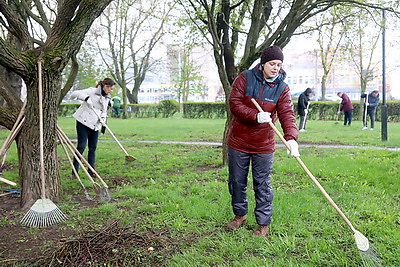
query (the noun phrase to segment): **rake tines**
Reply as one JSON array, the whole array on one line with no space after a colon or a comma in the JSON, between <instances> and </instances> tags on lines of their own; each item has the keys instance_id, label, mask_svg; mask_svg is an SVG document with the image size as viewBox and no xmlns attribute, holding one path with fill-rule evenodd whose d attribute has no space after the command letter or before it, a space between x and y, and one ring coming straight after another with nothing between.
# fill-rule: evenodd
<instances>
[{"instance_id":1,"label":"rake tines","mask_svg":"<svg viewBox=\"0 0 400 267\"><path fill-rule=\"evenodd\" d=\"M58 223L63 221L67 219L67 216L49 199L38 199L30 209L21 220L21 224L26 226L39 228L43 227L47 227Z\"/></svg>"}]
</instances>

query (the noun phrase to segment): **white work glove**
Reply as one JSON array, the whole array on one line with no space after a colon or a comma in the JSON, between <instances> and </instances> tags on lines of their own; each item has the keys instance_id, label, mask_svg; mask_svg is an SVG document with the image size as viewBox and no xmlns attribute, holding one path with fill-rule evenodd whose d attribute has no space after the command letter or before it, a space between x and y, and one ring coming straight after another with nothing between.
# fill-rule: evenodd
<instances>
[{"instance_id":1,"label":"white work glove","mask_svg":"<svg viewBox=\"0 0 400 267\"><path fill-rule=\"evenodd\" d=\"M367 107L368 106L371 105L367 102L365 103Z\"/></svg>"},{"instance_id":2,"label":"white work glove","mask_svg":"<svg viewBox=\"0 0 400 267\"><path fill-rule=\"evenodd\" d=\"M308 110L306 109L304 109L305 116L306 115L308 114Z\"/></svg>"},{"instance_id":3,"label":"white work glove","mask_svg":"<svg viewBox=\"0 0 400 267\"><path fill-rule=\"evenodd\" d=\"M90 97L88 97L85 101L89 109L93 109L93 103Z\"/></svg>"},{"instance_id":4,"label":"white work glove","mask_svg":"<svg viewBox=\"0 0 400 267\"><path fill-rule=\"evenodd\" d=\"M104 128L105 126L106 128L106 118L102 117L101 119L100 117L100 122Z\"/></svg>"},{"instance_id":5,"label":"white work glove","mask_svg":"<svg viewBox=\"0 0 400 267\"><path fill-rule=\"evenodd\" d=\"M294 140L290 140L286 142L288 143L290 147L290 151L288 150L287 149L287 153L292 155L294 157L298 157L300 156L298 148L298 143Z\"/></svg>"},{"instance_id":6,"label":"white work glove","mask_svg":"<svg viewBox=\"0 0 400 267\"><path fill-rule=\"evenodd\" d=\"M270 118L271 113L267 112L259 112L257 115L257 122L261 124L262 123L267 123L271 122L271 116Z\"/></svg>"}]
</instances>

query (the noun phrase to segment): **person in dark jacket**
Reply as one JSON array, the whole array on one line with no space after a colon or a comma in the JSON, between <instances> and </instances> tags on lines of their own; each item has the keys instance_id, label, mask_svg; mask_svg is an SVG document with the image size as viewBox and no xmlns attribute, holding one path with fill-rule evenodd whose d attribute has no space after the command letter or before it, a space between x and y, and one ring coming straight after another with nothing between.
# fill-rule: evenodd
<instances>
[{"instance_id":1,"label":"person in dark jacket","mask_svg":"<svg viewBox=\"0 0 400 267\"><path fill-rule=\"evenodd\" d=\"M297 109L300 119L299 126L299 130L301 131L305 131L306 129L306 119L308 112L310 97L312 93L312 89L308 88L301 94L300 95L298 99L297 108Z\"/></svg>"},{"instance_id":2,"label":"person in dark jacket","mask_svg":"<svg viewBox=\"0 0 400 267\"><path fill-rule=\"evenodd\" d=\"M379 93L376 89L369 94L365 93L361 94L361 98L366 98L364 106L364 112L365 116L363 116L363 130L367 130L368 129L367 116L369 116L371 121L371 126L370 130L374 130L376 110L379 103Z\"/></svg>"},{"instance_id":3,"label":"person in dark jacket","mask_svg":"<svg viewBox=\"0 0 400 267\"><path fill-rule=\"evenodd\" d=\"M279 119L285 138L291 147L290 154L295 157L299 156L297 140L298 133L294 111L289 88L284 81L286 74L282 69L283 57L282 50L277 46L271 46L264 49L260 58L260 63L252 69L240 73L233 83L229 101L230 109L233 115L228 142L228 154L229 176L228 186L231 197L231 203L235 217L227 226L228 230L237 229L247 221L246 216L248 212L248 201L246 195L249 167L251 161L253 182L256 204L254 212L258 226L252 235L257 236L267 236L272 218L272 208L273 192L270 181L275 149L275 139L274 132L269 123ZM262 108L264 112L259 112L252 101L254 98Z\"/></svg>"},{"instance_id":4,"label":"person in dark jacket","mask_svg":"<svg viewBox=\"0 0 400 267\"><path fill-rule=\"evenodd\" d=\"M350 126L352 121L352 113L354 108L350 99L347 95L347 94L340 92L338 92L337 95L341 98L342 98L341 102L340 111L343 111L344 113L344 124L345 126L348 125Z\"/></svg>"}]
</instances>

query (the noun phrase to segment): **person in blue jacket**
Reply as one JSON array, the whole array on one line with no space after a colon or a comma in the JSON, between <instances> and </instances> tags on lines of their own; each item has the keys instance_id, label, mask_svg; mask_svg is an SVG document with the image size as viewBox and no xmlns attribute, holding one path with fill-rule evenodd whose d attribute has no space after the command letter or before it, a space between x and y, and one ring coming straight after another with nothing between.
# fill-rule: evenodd
<instances>
[{"instance_id":1,"label":"person in blue jacket","mask_svg":"<svg viewBox=\"0 0 400 267\"><path fill-rule=\"evenodd\" d=\"M363 130L367 130L368 129L367 116L369 116L371 121L371 126L370 130L374 130L375 122L375 118L377 107L379 103L379 93L376 89L369 94L365 93L361 94L361 98L366 98L364 106L364 110L363 123Z\"/></svg>"}]
</instances>

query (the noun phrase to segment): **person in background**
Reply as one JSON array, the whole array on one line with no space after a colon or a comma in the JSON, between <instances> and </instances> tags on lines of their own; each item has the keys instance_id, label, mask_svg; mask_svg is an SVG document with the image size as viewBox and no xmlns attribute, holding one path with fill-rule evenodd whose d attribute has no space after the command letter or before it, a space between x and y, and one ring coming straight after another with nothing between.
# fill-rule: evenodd
<instances>
[{"instance_id":1,"label":"person in background","mask_svg":"<svg viewBox=\"0 0 400 267\"><path fill-rule=\"evenodd\" d=\"M121 109L121 98L119 96L115 96L111 98L112 102L112 110L114 117L120 118L118 117L120 117Z\"/></svg>"},{"instance_id":2,"label":"person in background","mask_svg":"<svg viewBox=\"0 0 400 267\"><path fill-rule=\"evenodd\" d=\"M87 144L88 146L88 162L95 170L95 163L96 151L98 140L98 134L100 129L104 134L107 115L107 110L110 105L110 94L115 87L115 83L111 78L106 78L100 81L99 81L96 87L76 91L71 94L72 97L77 98L83 101L78 109L73 116L76 120L77 142L78 140L77 149L82 155ZM74 158L74 168L78 173L79 167L79 162ZM89 174L93 176L92 170L88 170ZM72 171L72 177L74 177L74 173Z\"/></svg>"},{"instance_id":3,"label":"person in background","mask_svg":"<svg viewBox=\"0 0 400 267\"><path fill-rule=\"evenodd\" d=\"M368 95L365 91L362 95L361 93L361 98L366 98L364 105L364 112L365 116L363 116L363 126L362 130L366 130L368 129L367 116L370 116L371 126L370 130L374 130L375 122L375 118L377 107L379 103L379 93L376 89L369 94Z\"/></svg>"},{"instance_id":4,"label":"person in background","mask_svg":"<svg viewBox=\"0 0 400 267\"><path fill-rule=\"evenodd\" d=\"M247 222L248 202L246 194L250 162L252 166L252 177L256 203L254 213L258 226L252 235L264 237L268 235L273 209L272 202L274 194L270 181L273 164L275 147L275 134L269 123L274 123L278 117L285 137L291 147L290 154L295 157L299 156L297 139L298 133L294 111L289 88L284 81L286 74L282 69L282 65L284 57L281 49L277 46L269 46L262 51L260 58L260 63L252 69L242 72L234 81L229 99L229 105L233 116L228 139L228 155L229 177L228 186L231 197L231 204L235 217L227 226L228 230L236 229ZM251 99L256 100L265 112L259 112Z\"/></svg>"},{"instance_id":5,"label":"person in background","mask_svg":"<svg viewBox=\"0 0 400 267\"><path fill-rule=\"evenodd\" d=\"M345 126L348 125L350 126L352 121L352 113L354 108L350 99L347 95L347 94L340 92L338 92L337 95L341 98L342 98L341 102L340 111L343 111L344 113L344 124Z\"/></svg>"},{"instance_id":6,"label":"person in background","mask_svg":"<svg viewBox=\"0 0 400 267\"><path fill-rule=\"evenodd\" d=\"M306 120L308 112L309 105L310 101L310 97L312 93L312 89L308 88L301 94L300 95L298 99L297 108L297 109L300 119L299 126L300 132L302 132L306 130Z\"/></svg>"}]
</instances>

